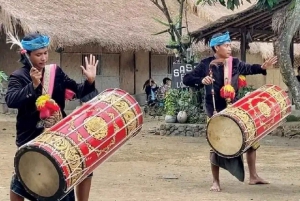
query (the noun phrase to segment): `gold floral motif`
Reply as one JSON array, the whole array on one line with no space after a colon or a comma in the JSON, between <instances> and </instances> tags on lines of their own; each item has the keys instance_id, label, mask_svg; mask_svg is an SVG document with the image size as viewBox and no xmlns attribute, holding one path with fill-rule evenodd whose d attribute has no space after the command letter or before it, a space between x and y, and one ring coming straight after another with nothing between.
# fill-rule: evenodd
<instances>
[{"instance_id":1,"label":"gold floral motif","mask_svg":"<svg viewBox=\"0 0 300 201\"><path fill-rule=\"evenodd\" d=\"M95 147L95 148L89 143L88 142L85 138L83 138L81 134L78 132L77 133L78 141L80 142L84 142L84 143L87 147L89 151L88 155L89 154L93 152L94 152L98 155L102 154L101 153L98 149L100 147Z\"/></svg>"},{"instance_id":2,"label":"gold floral motif","mask_svg":"<svg viewBox=\"0 0 300 201\"><path fill-rule=\"evenodd\" d=\"M261 113L266 117L270 117L271 113L271 108L264 102L259 102L258 101L257 106L260 112Z\"/></svg>"},{"instance_id":3,"label":"gold floral motif","mask_svg":"<svg viewBox=\"0 0 300 201\"><path fill-rule=\"evenodd\" d=\"M70 139L63 135L59 133L51 131L46 131L35 139L34 141L45 145L48 146L52 147L52 149L58 153L58 154L62 159L64 164L60 164L63 165L65 164L68 169L68 171L70 175L70 186L74 185L82 175L84 170L85 166L82 160L80 159L84 156L83 155L81 151L77 145Z\"/></svg>"},{"instance_id":4,"label":"gold floral motif","mask_svg":"<svg viewBox=\"0 0 300 201\"><path fill-rule=\"evenodd\" d=\"M132 131L136 129L137 125L137 119L135 119L135 115L136 116L132 111L128 111L124 114L124 118L127 124L128 123L129 123L127 127L127 133L131 133Z\"/></svg>"},{"instance_id":5,"label":"gold floral motif","mask_svg":"<svg viewBox=\"0 0 300 201\"><path fill-rule=\"evenodd\" d=\"M259 102L257 101L257 105L255 106L253 106L252 102L253 100L257 100L258 98L256 97L252 98L248 98L250 99L246 102L248 103L250 109L254 109L253 110L256 115L256 116L260 116L260 114L264 115L265 117L269 117L271 115L271 111L272 111L268 104L265 103L265 101L269 100L265 97L258 97L260 98L258 99L262 99L264 100ZM259 115L255 109L253 108L257 107L260 113ZM263 124L263 122L259 122L262 124Z\"/></svg>"},{"instance_id":6,"label":"gold floral motif","mask_svg":"<svg viewBox=\"0 0 300 201\"><path fill-rule=\"evenodd\" d=\"M95 116L91 117L89 117L84 120L84 127L89 134L93 137L98 140L100 140L106 137L108 133L108 126L105 120L104 121L101 117Z\"/></svg>"},{"instance_id":7,"label":"gold floral motif","mask_svg":"<svg viewBox=\"0 0 300 201\"><path fill-rule=\"evenodd\" d=\"M115 133L119 131L120 129L118 125L117 126L116 122L113 122L114 130Z\"/></svg>"},{"instance_id":8,"label":"gold floral motif","mask_svg":"<svg viewBox=\"0 0 300 201\"><path fill-rule=\"evenodd\" d=\"M136 129L137 125L137 117L136 119L137 112L132 108L131 110L130 106L130 102L129 104L126 100L121 99L116 95L111 95L109 96L104 97L103 95L102 100L113 106L118 112L122 113L122 116L121 116L124 120L125 123L129 125L126 126L127 134L129 134Z\"/></svg>"},{"instance_id":9,"label":"gold floral motif","mask_svg":"<svg viewBox=\"0 0 300 201\"><path fill-rule=\"evenodd\" d=\"M266 86L265 86L261 88L265 90L264 91L268 93L275 99L276 99L276 101L279 105L280 106L281 114L282 117L286 115L287 114L288 106L286 98L281 91L276 90L274 87L268 87L268 89Z\"/></svg>"},{"instance_id":10,"label":"gold floral motif","mask_svg":"<svg viewBox=\"0 0 300 201\"><path fill-rule=\"evenodd\" d=\"M254 139L256 135L256 129L255 124L253 120L247 112L240 108L230 107L228 108L227 108L221 112L220 113L228 115L242 122L242 126L243 126L245 130L243 131L246 135L247 139L247 144L250 144Z\"/></svg>"},{"instance_id":11,"label":"gold floral motif","mask_svg":"<svg viewBox=\"0 0 300 201\"><path fill-rule=\"evenodd\" d=\"M111 146L115 144L115 135L108 146L104 150L100 150L99 151L100 147L94 147L79 133L74 124L74 122L75 118L73 118L71 122L70 120L70 126L69 131L72 131L76 133L79 142L84 142L84 143L87 147L89 151L89 154L93 152L95 152L98 157L104 152L107 152L111 147ZM115 132L119 130L119 126L114 122L113 123L115 131ZM114 114L113 113L109 113L105 112L112 118L113 121Z\"/></svg>"},{"instance_id":12,"label":"gold floral motif","mask_svg":"<svg viewBox=\"0 0 300 201\"><path fill-rule=\"evenodd\" d=\"M89 151L89 153L92 153L93 151L97 153L98 155L99 151L97 149L93 148L91 144L89 143L88 142L78 131L78 128L76 128L74 123L75 117L73 117L71 121L69 123L70 126L68 130L77 134L77 138L78 142L81 142L79 143L83 142L87 147Z\"/></svg>"}]
</instances>

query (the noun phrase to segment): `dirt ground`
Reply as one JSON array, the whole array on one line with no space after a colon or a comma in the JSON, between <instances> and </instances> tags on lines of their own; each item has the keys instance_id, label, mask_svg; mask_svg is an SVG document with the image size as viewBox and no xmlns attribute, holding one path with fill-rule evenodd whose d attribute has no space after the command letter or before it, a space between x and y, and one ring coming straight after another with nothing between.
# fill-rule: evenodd
<instances>
[{"instance_id":1,"label":"dirt ground","mask_svg":"<svg viewBox=\"0 0 300 201\"><path fill-rule=\"evenodd\" d=\"M258 186L250 186L247 184L248 180L242 183L237 180L226 171L221 170L221 183L223 188L223 192L217 193L209 192L211 181L210 169L208 155L209 147L204 137L197 138L191 137L166 137L152 134L147 131L154 126L158 126L160 122L147 119L142 132L122 147L111 158L96 169L94 173L93 184L90 201L152 201L157 200L180 201L207 201L212 200L225 201L248 201L252 200L257 201L300 201L300 182L299 178L300 166L299 160L300 156L300 149L299 151L300 140L268 136L262 140L262 145L258 152L258 162L257 164L259 175L272 183L270 185ZM12 119L8 116L2 117L0 123L1 134L0 135L0 145L1 149L0 154L1 161L0 170L0 201L5 201L9 200L8 194L10 181L13 168L13 157L16 150L14 142L15 125Z\"/></svg>"}]
</instances>

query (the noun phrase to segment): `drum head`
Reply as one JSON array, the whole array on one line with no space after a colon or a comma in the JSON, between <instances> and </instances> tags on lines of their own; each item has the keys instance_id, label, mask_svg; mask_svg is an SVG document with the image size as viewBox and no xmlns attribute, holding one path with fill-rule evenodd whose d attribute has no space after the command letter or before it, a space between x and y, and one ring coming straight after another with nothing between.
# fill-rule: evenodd
<instances>
[{"instance_id":1,"label":"drum head","mask_svg":"<svg viewBox=\"0 0 300 201\"><path fill-rule=\"evenodd\" d=\"M22 152L19 150L16 156L15 161L16 173L20 181L29 192L31 194L37 198L45 200L52 200L58 197L60 197L65 189L62 180L62 173L58 170L60 170L55 161L47 154L40 149L38 150L33 150L36 148L23 148Z\"/></svg>"},{"instance_id":2,"label":"drum head","mask_svg":"<svg viewBox=\"0 0 300 201\"><path fill-rule=\"evenodd\" d=\"M207 127L207 139L212 148L220 155L224 157L233 157L238 155L238 154L243 148L244 143L243 134L239 126L234 120L229 117L223 116L216 116L211 119L210 120Z\"/></svg>"}]
</instances>

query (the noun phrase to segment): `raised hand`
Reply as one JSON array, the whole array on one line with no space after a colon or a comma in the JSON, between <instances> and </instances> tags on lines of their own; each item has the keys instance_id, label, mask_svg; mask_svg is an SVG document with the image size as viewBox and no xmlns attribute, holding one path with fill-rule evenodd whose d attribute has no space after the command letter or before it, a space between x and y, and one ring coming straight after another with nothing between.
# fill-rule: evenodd
<instances>
[{"instance_id":1,"label":"raised hand","mask_svg":"<svg viewBox=\"0 0 300 201\"><path fill-rule=\"evenodd\" d=\"M85 67L81 66L81 67L83 71L83 73L86 77L88 81L88 82L92 84L95 81L96 75L97 66L99 61L95 61L95 55L94 57L91 53L88 61L88 57L85 57L85 63L86 63Z\"/></svg>"},{"instance_id":2,"label":"raised hand","mask_svg":"<svg viewBox=\"0 0 300 201\"><path fill-rule=\"evenodd\" d=\"M263 63L261 67L263 68L261 69L266 69L277 63L277 56L275 56L267 60Z\"/></svg>"}]
</instances>

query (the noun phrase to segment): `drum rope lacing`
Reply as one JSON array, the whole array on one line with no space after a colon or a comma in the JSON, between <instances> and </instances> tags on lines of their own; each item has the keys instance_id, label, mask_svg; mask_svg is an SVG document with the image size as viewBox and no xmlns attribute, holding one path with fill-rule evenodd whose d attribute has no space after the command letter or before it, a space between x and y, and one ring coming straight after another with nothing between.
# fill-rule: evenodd
<instances>
[{"instance_id":1,"label":"drum rope lacing","mask_svg":"<svg viewBox=\"0 0 300 201\"><path fill-rule=\"evenodd\" d=\"M86 159L85 157L87 157L104 144L108 141L115 137L119 132L119 131L124 129L134 121L138 119L139 117L143 115L142 112L141 113L136 115L135 118L134 118L125 124L116 132L111 135L106 139L102 141L99 145L90 151L87 155L80 158L79 157L80 163L80 164L84 162ZM104 155L101 157L87 168L84 169L81 177L79 177L76 183L71 186L70 187L66 192L70 190L76 185L86 178L82 178L88 170L89 171L90 167L92 167L100 160L104 157L107 157ZM125 141L132 137L136 134L136 132L142 128L142 125L140 125L130 132L130 136L129 134L117 144L113 147L117 147ZM102 93L97 96L88 103L92 104L86 109L88 110L93 108L97 103L98 102L93 102L93 100L95 101L96 99L100 101L104 99L106 95L107 96L115 94L116 94L114 89L112 92L110 92L100 99L97 98L102 95ZM110 121L106 123L108 124L112 123L114 122L116 118L120 117L124 114L130 109L134 108L139 103L137 102L133 104L128 108L128 109L121 113L120 113L116 116ZM78 125L78 128L74 130L72 130L64 136L68 136L77 131L80 127L84 126L85 123L81 123L83 124ZM93 114L96 116L101 113L110 108L110 105L109 105ZM126 94L119 97L121 98L114 99L116 100L110 104L112 104L116 103L121 100L128 95L130 95L129 93L124 93ZM93 136L87 136L89 137L82 139L84 140L77 144L78 147L84 143L86 143ZM54 150L49 154L53 155L59 153L55 150ZM69 179L76 175L71 173L66 179ZM65 162L59 166L62 167L68 164ZM58 130L65 126L65 124L61 125L63 126L57 128L57 131ZM100 131L103 128L100 126L98 130L94 132ZM92 120L90 118L87 122ZM106 160L110 157L108 157L104 160ZM39 146L40 148L43 144Z\"/></svg>"},{"instance_id":2,"label":"drum rope lacing","mask_svg":"<svg viewBox=\"0 0 300 201\"><path fill-rule=\"evenodd\" d=\"M287 110L292 107L288 104L284 107L279 109L281 109L279 111L272 107L270 108L273 112L273 117L266 121L264 123L257 127L255 127L256 129L257 130L263 127L267 124L272 123L273 120L274 122L274 117L282 114L282 112ZM290 113L286 113L281 116L281 119L283 119L276 124L270 127L263 132L265 133L260 134L261 137L266 136L263 134L271 132L281 125L285 122L284 120L289 114ZM268 93L273 99L277 100L278 95L283 95L285 92L282 90L273 90L277 92L273 93ZM265 114L261 113L255 115L255 118L253 118L253 122L255 122L265 116L263 115ZM260 138L254 139L255 136L252 136L244 142L251 142L256 141L262 139ZM289 98L286 94L286 96L282 96L281 103L282 101L286 102L290 99ZM257 95L257 97L259 97L266 92L264 91L260 91ZM259 102L263 103L267 103L269 100L265 98L265 99ZM244 105L249 104L249 102L244 102L238 106L241 107ZM254 110L258 108L258 105L254 105L256 106L253 106L250 108ZM237 104L241 102L243 100L241 99L235 102L235 104ZM223 114L222 113L226 114L226 113L225 109L224 111L220 111L219 114ZM267 89L270 89L275 88L275 86L272 86ZM238 120L240 125L241 124L244 123L240 120ZM243 111L246 112L249 117L250 115L248 111L247 111ZM277 103L280 104L280 103L281 102ZM273 106L273 105L274 104L270 105Z\"/></svg>"}]
</instances>

